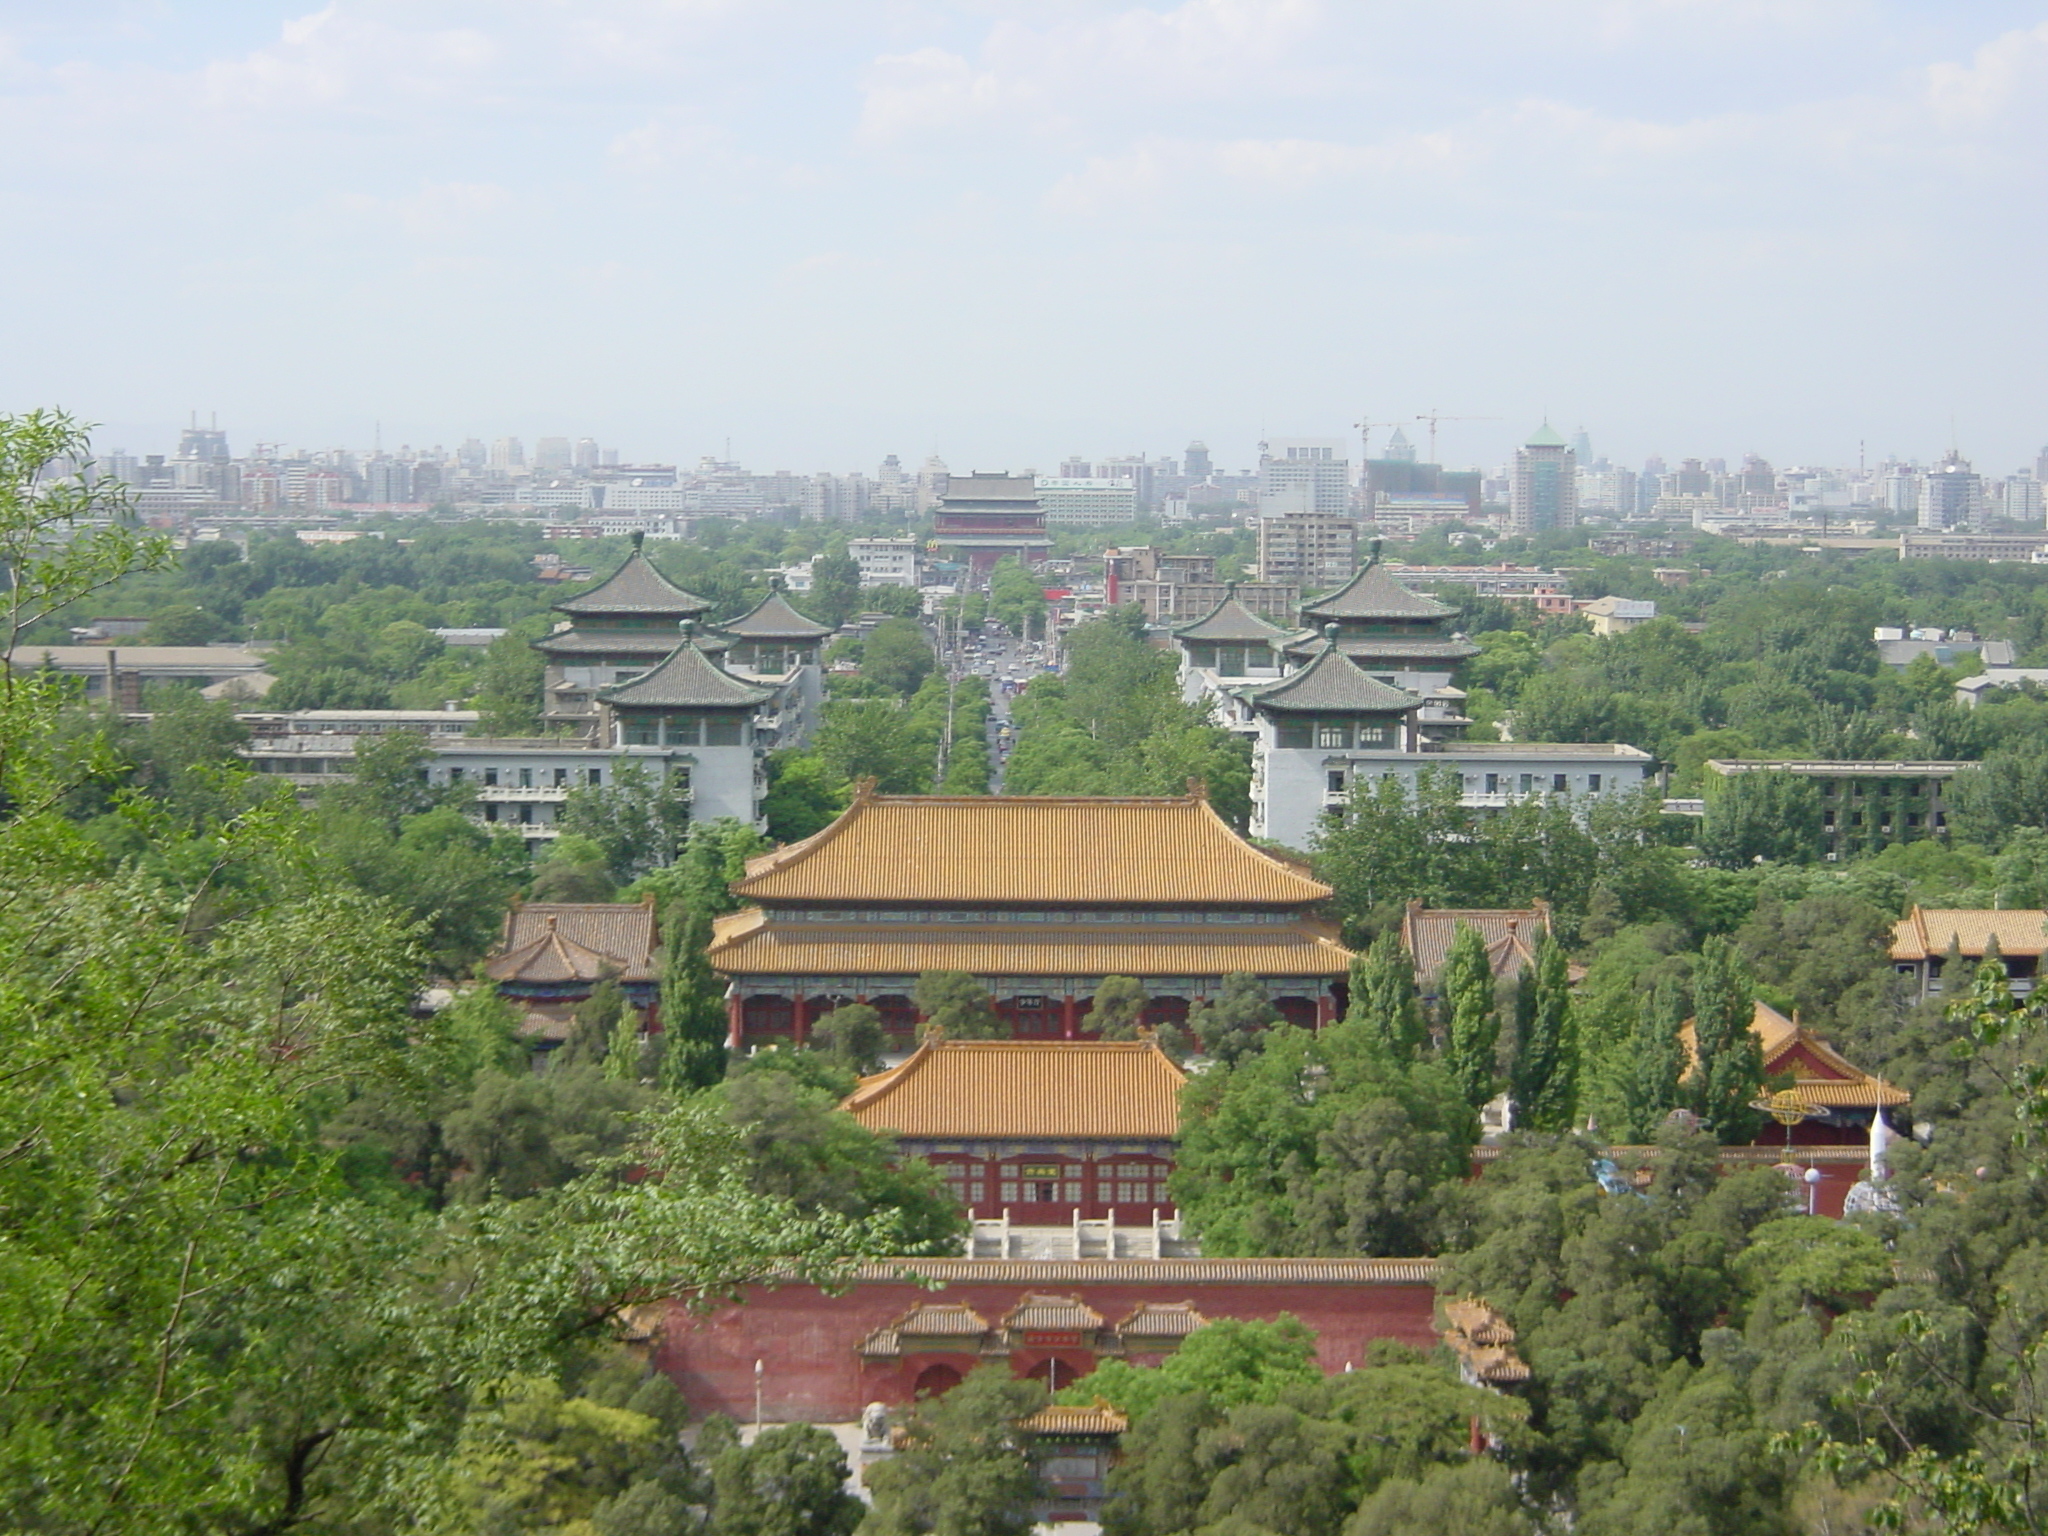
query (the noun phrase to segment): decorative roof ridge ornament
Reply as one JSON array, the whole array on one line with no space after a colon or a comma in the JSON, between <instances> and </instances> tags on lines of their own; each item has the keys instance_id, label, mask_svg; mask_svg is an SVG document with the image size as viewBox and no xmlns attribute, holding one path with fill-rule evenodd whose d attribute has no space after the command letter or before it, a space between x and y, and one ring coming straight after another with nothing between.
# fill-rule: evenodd
<instances>
[{"instance_id":1,"label":"decorative roof ridge ornament","mask_svg":"<svg viewBox=\"0 0 2048 1536\"><path fill-rule=\"evenodd\" d=\"M637 552L643 549L646 534L644 529L635 529L630 532L630 540L633 550Z\"/></svg>"}]
</instances>

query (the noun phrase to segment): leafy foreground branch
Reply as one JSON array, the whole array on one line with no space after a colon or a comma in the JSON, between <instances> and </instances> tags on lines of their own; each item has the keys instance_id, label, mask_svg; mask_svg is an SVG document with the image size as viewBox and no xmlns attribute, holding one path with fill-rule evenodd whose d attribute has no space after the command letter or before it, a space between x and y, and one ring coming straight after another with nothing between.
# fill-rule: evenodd
<instances>
[{"instance_id":1,"label":"leafy foreground branch","mask_svg":"<svg viewBox=\"0 0 2048 1536\"><path fill-rule=\"evenodd\" d=\"M318 1128L353 1093L421 1094L477 1075L476 1045L445 1019L413 1017L426 933L393 901L331 880L314 821L281 795L191 825L130 794L119 799L120 852L85 834L57 809L94 769L62 751L61 690L41 676L17 678L9 646L0 714L0 1201L0 1524L53 1533L365 1531L435 1524L455 1482L465 1418L520 1377L554 1378L631 1304L667 1296L714 1298L777 1269L827 1280L843 1257L897 1246L885 1224L814 1213L751 1188L736 1128L705 1099L648 1116L628 1153L557 1189L430 1211L373 1181L366 1189ZM91 527L91 493L36 488L39 467L83 442L68 422L0 417L0 549L9 558L11 623L71 601L151 555L113 516Z\"/></svg>"}]
</instances>

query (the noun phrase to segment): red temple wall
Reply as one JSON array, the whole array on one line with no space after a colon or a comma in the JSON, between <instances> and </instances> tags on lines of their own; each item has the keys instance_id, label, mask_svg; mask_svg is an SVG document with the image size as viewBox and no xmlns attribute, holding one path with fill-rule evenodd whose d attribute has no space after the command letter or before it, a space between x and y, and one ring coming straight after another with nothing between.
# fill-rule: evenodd
<instances>
[{"instance_id":1,"label":"red temple wall","mask_svg":"<svg viewBox=\"0 0 2048 1536\"><path fill-rule=\"evenodd\" d=\"M1317 1333L1319 1364L1330 1374L1362 1361L1369 1341L1392 1337L1427 1350L1436 1343L1433 1288L1426 1284L1144 1283L977 1283L949 1283L938 1293L908 1282L864 1283L837 1297L805 1285L749 1289L744 1303L697 1316L673 1302L654 1358L697 1413L722 1412L744 1421L754 1414L755 1361L762 1362L763 1417L770 1422L842 1422L854 1420L869 1402L904 1404L913 1400L917 1376L936 1364L966 1372L981 1361L977 1340L964 1340L959 1350L925 1350L896 1359L865 1361L857 1351L867 1334L934 1298L970 1305L994 1326L1029 1291L1078 1297L1114 1325L1143 1302L1190 1302L1208 1318L1265 1319L1291 1312ZM1007 1360L1016 1375L1043 1374L1047 1357L1058 1357L1062 1385L1094 1364L1090 1349L1063 1344L1016 1347ZM1148 1364L1158 1356L1127 1356Z\"/></svg>"}]
</instances>

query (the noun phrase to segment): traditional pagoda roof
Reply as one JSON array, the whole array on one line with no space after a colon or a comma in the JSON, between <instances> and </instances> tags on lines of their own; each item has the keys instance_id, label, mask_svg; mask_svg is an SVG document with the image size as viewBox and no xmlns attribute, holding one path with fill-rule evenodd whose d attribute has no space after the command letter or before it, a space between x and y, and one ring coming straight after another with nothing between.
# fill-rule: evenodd
<instances>
[{"instance_id":1,"label":"traditional pagoda roof","mask_svg":"<svg viewBox=\"0 0 2048 1536\"><path fill-rule=\"evenodd\" d=\"M1105 1318L1077 1297L1027 1292L1016 1306L1002 1317L1001 1326L1007 1330L1025 1332L1095 1332L1105 1325Z\"/></svg>"},{"instance_id":2,"label":"traditional pagoda roof","mask_svg":"<svg viewBox=\"0 0 2048 1536\"><path fill-rule=\"evenodd\" d=\"M1035 1436L1062 1439L1098 1436L1117 1436L1129 1430L1128 1415L1110 1406L1098 1403L1088 1406L1052 1404L1038 1410L1020 1421L1018 1426L1022 1431Z\"/></svg>"},{"instance_id":3,"label":"traditional pagoda roof","mask_svg":"<svg viewBox=\"0 0 2048 1536\"><path fill-rule=\"evenodd\" d=\"M1225 825L1200 793L1178 798L881 796L864 784L846 811L818 834L751 860L733 891L743 898L807 904L886 901L925 904L1243 906L1303 905L1329 898L1332 889L1291 864L1255 848Z\"/></svg>"},{"instance_id":4,"label":"traditional pagoda roof","mask_svg":"<svg viewBox=\"0 0 2048 1536\"><path fill-rule=\"evenodd\" d=\"M744 681L723 670L700 649L689 634L656 668L629 682L598 691L597 697L602 703L630 708L752 708L774 697L774 689Z\"/></svg>"},{"instance_id":5,"label":"traditional pagoda roof","mask_svg":"<svg viewBox=\"0 0 2048 1536\"><path fill-rule=\"evenodd\" d=\"M1152 1041L1120 1042L1022 1041L949 1041L933 1034L898 1067L863 1079L842 1106L867 1128L918 1138L1098 1138L1163 1140L1178 1135L1180 1090L1187 1077Z\"/></svg>"},{"instance_id":6,"label":"traditional pagoda roof","mask_svg":"<svg viewBox=\"0 0 2048 1536\"><path fill-rule=\"evenodd\" d=\"M1255 613L1236 597L1234 586L1209 613L1201 618L1172 630L1174 638L1187 641L1234 643L1269 643L1286 638L1290 631Z\"/></svg>"},{"instance_id":7,"label":"traditional pagoda roof","mask_svg":"<svg viewBox=\"0 0 2048 1536\"><path fill-rule=\"evenodd\" d=\"M1413 592L1398 582L1379 562L1376 555L1368 560L1349 581L1333 592L1304 604L1299 611L1304 622L1325 620L1400 619L1439 619L1451 616L1456 610L1431 598Z\"/></svg>"},{"instance_id":8,"label":"traditional pagoda roof","mask_svg":"<svg viewBox=\"0 0 2048 1536\"><path fill-rule=\"evenodd\" d=\"M1443 1304L1446 1325L1440 1337L1459 1358L1467 1377L1478 1384L1495 1386L1527 1380L1532 1372L1513 1350L1516 1333L1500 1313L1481 1300L1466 1298Z\"/></svg>"},{"instance_id":9,"label":"traditional pagoda roof","mask_svg":"<svg viewBox=\"0 0 2048 1536\"><path fill-rule=\"evenodd\" d=\"M598 616L609 614L682 617L699 615L711 606L708 601L677 586L656 569L637 545L627 559L610 575L593 588L552 605L557 610L575 616Z\"/></svg>"},{"instance_id":10,"label":"traditional pagoda roof","mask_svg":"<svg viewBox=\"0 0 2048 1536\"><path fill-rule=\"evenodd\" d=\"M1473 927L1484 941L1493 975L1498 980L1514 980L1534 957L1536 942L1553 931L1548 903L1539 900L1529 909L1429 909L1419 901L1410 901L1404 911L1401 933L1403 945L1411 956L1417 976L1426 983L1439 975L1459 927Z\"/></svg>"},{"instance_id":11,"label":"traditional pagoda roof","mask_svg":"<svg viewBox=\"0 0 2048 1536\"><path fill-rule=\"evenodd\" d=\"M1917 905L1894 926L1891 956L1894 961L1941 959L1954 943L1966 958L1982 959L1993 938L2003 956L2039 956L2048 951L2048 913L2040 909L1926 909Z\"/></svg>"},{"instance_id":12,"label":"traditional pagoda roof","mask_svg":"<svg viewBox=\"0 0 2048 1536\"><path fill-rule=\"evenodd\" d=\"M1355 713L1405 714L1422 708L1422 698L1369 676L1349 660L1334 644L1326 644L1323 650L1305 666L1273 682L1245 685L1234 691L1258 709L1324 714Z\"/></svg>"},{"instance_id":13,"label":"traditional pagoda roof","mask_svg":"<svg viewBox=\"0 0 2048 1536\"><path fill-rule=\"evenodd\" d=\"M794 608L780 590L773 590L746 613L717 627L736 639L755 640L816 640L834 634L834 627L805 617Z\"/></svg>"},{"instance_id":14,"label":"traditional pagoda roof","mask_svg":"<svg viewBox=\"0 0 2048 1536\"><path fill-rule=\"evenodd\" d=\"M582 981L595 982L610 973L622 981L652 981L656 975L654 956L657 939L653 898L637 903L517 903L507 915L502 943L485 965L485 973L500 982L554 985Z\"/></svg>"},{"instance_id":15,"label":"traditional pagoda roof","mask_svg":"<svg viewBox=\"0 0 2048 1536\"><path fill-rule=\"evenodd\" d=\"M1206 1324L1207 1320L1191 1301L1176 1303L1145 1302L1140 1304L1117 1325L1118 1334L1128 1340L1175 1338L1184 1338Z\"/></svg>"},{"instance_id":16,"label":"traditional pagoda roof","mask_svg":"<svg viewBox=\"0 0 2048 1536\"><path fill-rule=\"evenodd\" d=\"M672 628L627 631L571 628L559 630L532 642L533 648L551 656L646 656L658 659L667 655L676 643L677 631ZM733 640L716 632L699 629L693 639L699 649L709 655L721 654L730 649Z\"/></svg>"},{"instance_id":17,"label":"traditional pagoda roof","mask_svg":"<svg viewBox=\"0 0 2048 1536\"><path fill-rule=\"evenodd\" d=\"M1806 1104L1816 1109L1893 1107L1910 1102L1910 1093L1882 1082L1849 1062L1828 1041L1759 1000L1754 1005L1750 1030L1760 1038L1765 1079L1792 1078L1795 1091ZM1693 1022L1689 1020L1681 1028L1681 1040L1689 1062L1697 1063L1697 1045Z\"/></svg>"},{"instance_id":18,"label":"traditional pagoda roof","mask_svg":"<svg viewBox=\"0 0 2048 1536\"><path fill-rule=\"evenodd\" d=\"M1363 665L1391 661L1448 661L1453 663L1479 654L1481 647L1465 638L1433 638L1420 635L1387 634L1368 636L1338 636L1335 647L1343 654ZM1290 653L1304 654L1313 643L1312 638L1289 643Z\"/></svg>"},{"instance_id":19,"label":"traditional pagoda roof","mask_svg":"<svg viewBox=\"0 0 2048 1536\"><path fill-rule=\"evenodd\" d=\"M1193 918L1185 925L1054 925L995 922L972 924L775 922L769 912L754 908L715 919L709 959L716 970L733 976L913 976L928 970L960 971L979 976L1043 976L1222 977L1241 972L1270 977L1342 977L1351 959L1334 925L1306 917L1285 925L1210 925Z\"/></svg>"}]
</instances>

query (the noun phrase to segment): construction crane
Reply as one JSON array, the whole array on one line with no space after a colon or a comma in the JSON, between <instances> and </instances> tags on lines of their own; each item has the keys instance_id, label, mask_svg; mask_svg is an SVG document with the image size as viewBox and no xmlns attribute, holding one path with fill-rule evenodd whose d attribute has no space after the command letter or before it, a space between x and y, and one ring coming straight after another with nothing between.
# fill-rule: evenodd
<instances>
[{"instance_id":1,"label":"construction crane","mask_svg":"<svg viewBox=\"0 0 2048 1536\"><path fill-rule=\"evenodd\" d=\"M1451 416L1443 415L1433 409L1430 413L1417 414L1416 420L1429 423L1429 463L1438 463L1436 452L1437 426L1439 421L1446 420L1457 422L1482 421L1495 421L1501 418L1470 416Z\"/></svg>"},{"instance_id":2,"label":"construction crane","mask_svg":"<svg viewBox=\"0 0 2048 1536\"><path fill-rule=\"evenodd\" d=\"M1371 462L1370 445L1370 437L1373 430L1381 428L1391 428L1398 429L1404 423L1396 422L1382 422L1362 421L1354 424L1354 429L1361 431L1362 458L1367 462Z\"/></svg>"}]
</instances>

